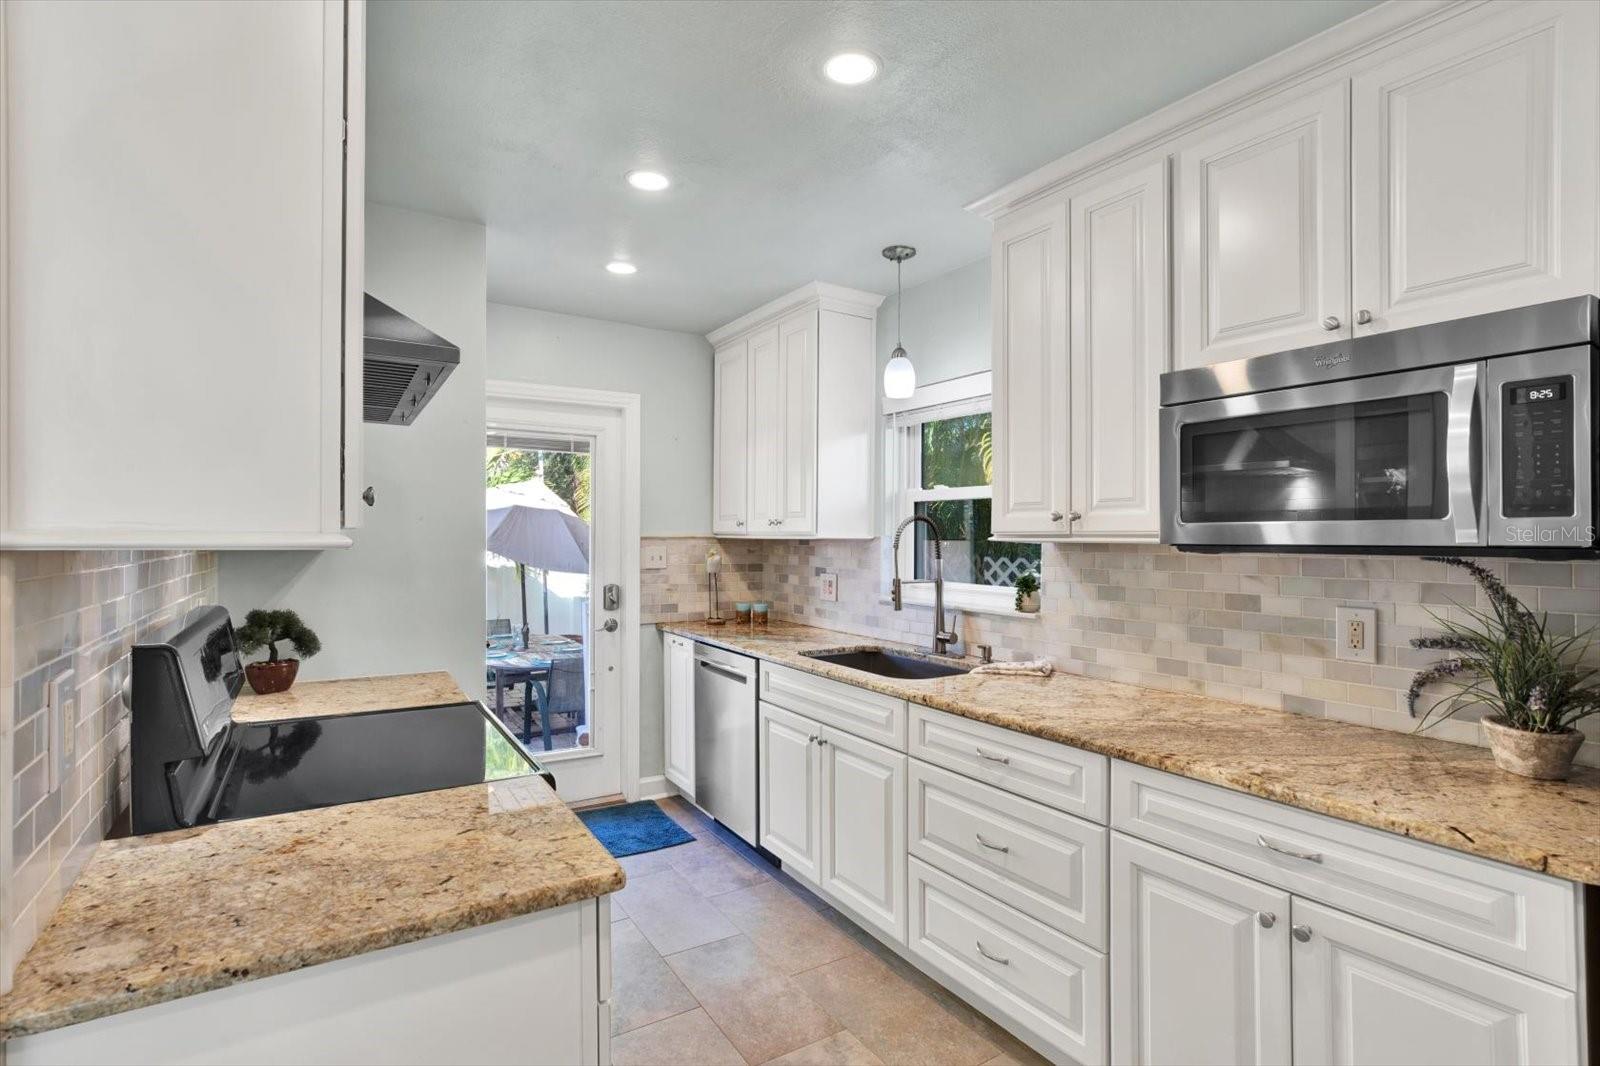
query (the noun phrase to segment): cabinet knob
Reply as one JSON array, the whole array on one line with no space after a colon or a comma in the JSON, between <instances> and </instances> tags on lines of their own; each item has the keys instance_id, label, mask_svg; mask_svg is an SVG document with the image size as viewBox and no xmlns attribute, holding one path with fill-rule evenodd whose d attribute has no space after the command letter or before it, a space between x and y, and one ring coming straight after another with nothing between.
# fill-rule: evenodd
<instances>
[{"instance_id":1,"label":"cabinet knob","mask_svg":"<svg viewBox=\"0 0 1600 1066\"><path fill-rule=\"evenodd\" d=\"M1301 924L1297 924L1292 927L1292 934L1295 940L1302 943L1309 942L1312 936L1312 929L1307 925Z\"/></svg>"},{"instance_id":2,"label":"cabinet knob","mask_svg":"<svg viewBox=\"0 0 1600 1066\"><path fill-rule=\"evenodd\" d=\"M1323 318L1321 323L1323 328L1327 331L1335 331L1340 328L1341 322L1337 316L1330 315Z\"/></svg>"},{"instance_id":3,"label":"cabinet knob","mask_svg":"<svg viewBox=\"0 0 1600 1066\"><path fill-rule=\"evenodd\" d=\"M1273 928L1277 919L1273 912L1258 912L1258 921L1261 927L1268 929Z\"/></svg>"},{"instance_id":4,"label":"cabinet knob","mask_svg":"<svg viewBox=\"0 0 1600 1066\"><path fill-rule=\"evenodd\" d=\"M1373 315L1368 309L1359 309L1356 314L1356 323L1360 325L1365 325L1370 324L1373 320Z\"/></svg>"},{"instance_id":5,"label":"cabinet knob","mask_svg":"<svg viewBox=\"0 0 1600 1066\"><path fill-rule=\"evenodd\" d=\"M1052 522L1058 522L1062 521L1064 516L1062 512L1053 510L1049 513L1049 517Z\"/></svg>"},{"instance_id":6,"label":"cabinet knob","mask_svg":"<svg viewBox=\"0 0 1600 1066\"><path fill-rule=\"evenodd\" d=\"M742 520L736 520L736 528L742 528L745 526L745 522Z\"/></svg>"},{"instance_id":7,"label":"cabinet knob","mask_svg":"<svg viewBox=\"0 0 1600 1066\"><path fill-rule=\"evenodd\" d=\"M373 486L369 486L362 492L361 497L365 504L370 507L375 505L375 492Z\"/></svg>"},{"instance_id":8,"label":"cabinet knob","mask_svg":"<svg viewBox=\"0 0 1600 1066\"><path fill-rule=\"evenodd\" d=\"M817 745L820 747L827 746L830 742L825 738L818 737L817 741Z\"/></svg>"},{"instance_id":9,"label":"cabinet knob","mask_svg":"<svg viewBox=\"0 0 1600 1066\"><path fill-rule=\"evenodd\" d=\"M1067 517L1070 522L1079 522L1082 518L1081 513L1077 511L1069 511Z\"/></svg>"}]
</instances>

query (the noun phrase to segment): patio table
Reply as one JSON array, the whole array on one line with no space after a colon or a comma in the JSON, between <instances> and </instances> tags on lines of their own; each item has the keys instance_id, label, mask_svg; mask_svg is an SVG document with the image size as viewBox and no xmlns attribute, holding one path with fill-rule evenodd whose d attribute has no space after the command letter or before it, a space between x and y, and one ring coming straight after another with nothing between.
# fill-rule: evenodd
<instances>
[{"instance_id":1,"label":"patio table","mask_svg":"<svg viewBox=\"0 0 1600 1066\"><path fill-rule=\"evenodd\" d=\"M495 681L495 711L497 718L503 721L505 689L509 686L524 684L523 725L520 739L526 744L532 744L533 723L532 688L535 682L548 680L554 662L560 659L583 656L583 644L560 636L532 640L526 649L492 640L486 650L486 668ZM553 750L548 718L540 722L544 750Z\"/></svg>"}]
</instances>

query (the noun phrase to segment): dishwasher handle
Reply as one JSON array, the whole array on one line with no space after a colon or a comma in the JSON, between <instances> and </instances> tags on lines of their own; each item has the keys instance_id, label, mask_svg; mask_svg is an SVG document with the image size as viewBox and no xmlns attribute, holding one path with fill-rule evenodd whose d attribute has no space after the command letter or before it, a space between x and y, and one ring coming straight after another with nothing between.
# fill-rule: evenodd
<instances>
[{"instance_id":1,"label":"dishwasher handle","mask_svg":"<svg viewBox=\"0 0 1600 1066\"><path fill-rule=\"evenodd\" d=\"M705 659L697 659L697 665L741 684L747 683L751 678L744 674L727 667L718 664Z\"/></svg>"}]
</instances>

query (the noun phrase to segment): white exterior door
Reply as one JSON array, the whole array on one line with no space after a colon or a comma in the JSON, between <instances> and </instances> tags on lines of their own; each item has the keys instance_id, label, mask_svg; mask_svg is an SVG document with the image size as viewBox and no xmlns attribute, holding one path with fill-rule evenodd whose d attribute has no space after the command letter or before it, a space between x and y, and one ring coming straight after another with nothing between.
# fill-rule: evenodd
<instances>
[{"instance_id":1,"label":"white exterior door","mask_svg":"<svg viewBox=\"0 0 1600 1066\"><path fill-rule=\"evenodd\" d=\"M1072 533L1151 540L1160 534L1158 441L1159 375L1168 369L1168 166L1166 158L1073 196L1070 203L1070 348Z\"/></svg>"},{"instance_id":2,"label":"white exterior door","mask_svg":"<svg viewBox=\"0 0 1600 1066\"><path fill-rule=\"evenodd\" d=\"M1182 1066L1288 1063L1291 1057L1290 1000L1290 896L1286 893L1114 832L1111 853L1112 1062L1131 1064L1176 1064Z\"/></svg>"},{"instance_id":3,"label":"white exterior door","mask_svg":"<svg viewBox=\"0 0 1600 1066\"><path fill-rule=\"evenodd\" d=\"M680 636L666 633L664 641L663 684L665 697L664 720L665 777L683 793L692 797L695 784L694 755L695 751L694 686L694 642Z\"/></svg>"},{"instance_id":4,"label":"white exterior door","mask_svg":"<svg viewBox=\"0 0 1600 1066\"><path fill-rule=\"evenodd\" d=\"M1576 996L1568 992L1332 909L1297 898L1293 902L1293 923L1300 934L1292 945L1295 1066L1404 1066L1440 1063L1468 1063L1492 1066L1579 1061Z\"/></svg>"},{"instance_id":5,"label":"white exterior door","mask_svg":"<svg viewBox=\"0 0 1600 1066\"><path fill-rule=\"evenodd\" d=\"M1181 369L1348 338L1349 279L1348 84L1343 81L1286 104L1269 100L1202 134L1177 155L1174 200L1177 218L1176 366Z\"/></svg>"},{"instance_id":6,"label":"white exterior door","mask_svg":"<svg viewBox=\"0 0 1600 1066\"><path fill-rule=\"evenodd\" d=\"M750 335L748 340L750 367L749 448L750 460L748 480L749 522L747 532L759 536L775 533L780 516L783 443L783 362L778 325L774 325Z\"/></svg>"},{"instance_id":7,"label":"white exterior door","mask_svg":"<svg viewBox=\"0 0 1600 1066\"><path fill-rule=\"evenodd\" d=\"M1408 50L1353 80L1354 301L1357 333L1395 329L1592 292L1595 278L1596 158L1600 143L1600 103L1596 80L1600 11L1596 4L1519 4L1428 47Z\"/></svg>"},{"instance_id":8,"label":"white exterior door","mask_svg":"<svg viewBox=\"0 0 1600 1066\"><path fill-rule=\"evenodd\" d=\"M777 405L780 417L772 486L776 529L785 534L813 532L816 527L817 432L818 410L818 311L814 307L788 316L779 323L779 395Z\"/></svg>"},{"instance_id":9,"label":"white exterior door","mask_svg":"<svg viewBox=\"0 0 1600 1066\"><path fill-rule=\"evenodd\" d=\"M874 925L898 943L906 943L906 755L828 727L823 727L820 746L822 753L822 888L860 919Z\"/></svg>"},{"instance_id":10,"label":"white exterior door","mask_svg":"<svg viewBox=\"0 0 1600 1066\"><path fill-rule=\"evenodd\" d=\"M737 535L747 533L749 517L751 373L747 340L742 339L715 351L714 357L714 527L716 534Z\"/></svg>"},{"instance_id":11,"label":"white exterior door","mask_svg":"<svg viewBox=\"0 0 1600 1066\"><path fill-rule=\"evenodd\" d=\"M1061 534L1067 532L1068 366L1067 341L1067 205L1058 201L1011 216L997 224L992 242L993 338L992 394L994 430L992 528L996 535Z\"/></svg>"},{"instance_id":12,"label":"white exterior door","mask_svg":"<svg viewBox=\"0 0 1600 1066\"><path fill-rule=\"evenodd\" d=\"M822 727L815 722L763 701L758 704L758 785L760 845L781 859L785 872L816 885L820 880L820 827L821 811L819 749Z\"/></svg>"}]
</instances>

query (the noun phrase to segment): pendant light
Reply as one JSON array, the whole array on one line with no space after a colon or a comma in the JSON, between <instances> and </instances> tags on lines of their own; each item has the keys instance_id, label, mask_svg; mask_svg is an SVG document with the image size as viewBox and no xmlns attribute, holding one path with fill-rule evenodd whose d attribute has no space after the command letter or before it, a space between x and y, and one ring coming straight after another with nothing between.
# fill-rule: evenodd
<instances>
[{"instance_id":1,"label":"pendant light","mask_svg":"<svg viewBox=\"0 0 1600 1066\"><path fill-rule=\"evenodd\" d=\"M891 245L882 250L883 256L897 264L897 344L883 372L883 386L885 397L892 399L907 399L912 397L916 388L916 376L914 367L901 342L901 323L903 299L901 276L903 262L916 254L916 248L903 245Z\"/></svg>"}]
</instances>

